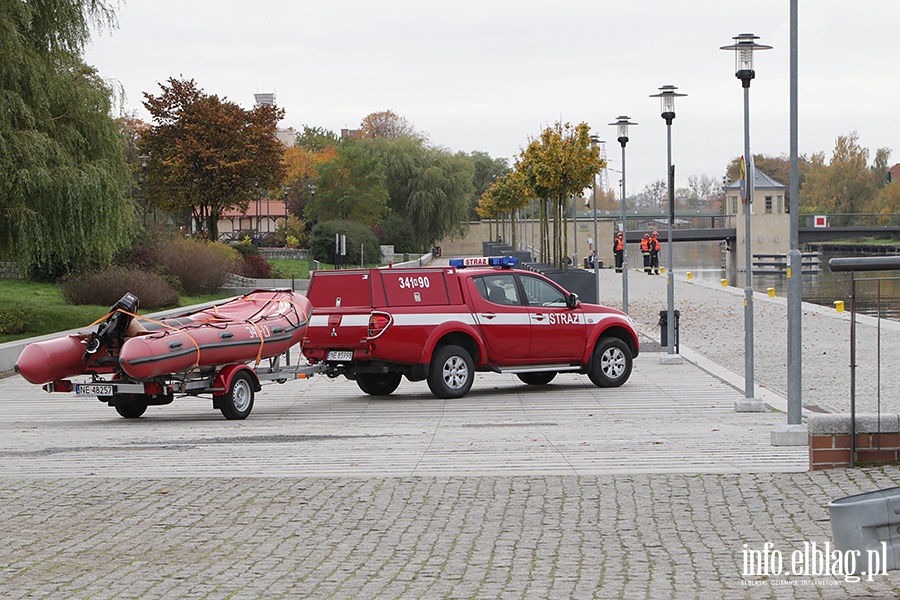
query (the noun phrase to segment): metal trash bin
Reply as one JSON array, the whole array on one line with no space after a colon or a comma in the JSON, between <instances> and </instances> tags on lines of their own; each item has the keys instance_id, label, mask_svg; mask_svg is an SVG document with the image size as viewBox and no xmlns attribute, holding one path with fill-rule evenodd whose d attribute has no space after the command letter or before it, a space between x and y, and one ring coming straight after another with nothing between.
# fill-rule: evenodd
<instances>
[{"instance_id":1,"label":"metal trash bin","mask_svg":"<svg viewBox=\"0 0 900 600\"><path fill-rule=\"evenodd\" d=\"M668 310L659 311L660 341L660 345L664 347L668 346ZM680 311L676 309L674 313L675 320L674 327L675 347L678 348L679 344L679 333Z\"/></svg>"},{"instance_id":2,"label":"metal trash bin","mask_svg":"<svg viewBox=\"0 0 900 600\"><path fill-rule=\"evenodd\" d=\"M835 547L845 554L852 551L856 560L856 573L875 574L886 570L900 568L900 486L852 495L832 501L828 506Z\"/></svg>"}]
</instances>

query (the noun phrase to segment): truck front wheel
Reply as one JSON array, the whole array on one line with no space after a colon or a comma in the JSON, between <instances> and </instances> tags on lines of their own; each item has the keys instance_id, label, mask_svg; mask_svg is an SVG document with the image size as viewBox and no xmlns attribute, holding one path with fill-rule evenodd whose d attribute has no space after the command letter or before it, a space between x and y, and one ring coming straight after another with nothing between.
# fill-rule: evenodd
<instances>
[{"instance_id":1,"label":"truck front wheel","mask_svg":"<svg viewBox=\"0 0 900 600\"><path fill-rule=\"evenodd\" d=\"M618 387L625 383L630 376L632 368L632 354L627 344L619 338L612 337L600 338L592 355L591 367L588 374L591 381L598 387Z\"/></svg>"},{"instance_id":2,"label":"truck front wheel","mask_svg":"<svg viewBox=\"0 0 900 600\"><path fill-rule=\"evenodd\" d=\"M469 353L461 347L454 345L445 345L436 349L433 355L428 374L427 381L430 389L435 396L445 399L458 398L465 396L471 388L474 378L474 363Z\"/></svg>"},{"instance_id":3,"label":"truck front wheel","mask_svg":"<svg viewBox=\"0 0 900 600\"><path fill-rule=\"evenodd\" d=\"M400 373L390 373L358 373L356 376L356 381L359 388L364 392L370 395L377 396L383 396L388 395L395 391L399 385L402 377Z\"/></svg>"}]
</instances>

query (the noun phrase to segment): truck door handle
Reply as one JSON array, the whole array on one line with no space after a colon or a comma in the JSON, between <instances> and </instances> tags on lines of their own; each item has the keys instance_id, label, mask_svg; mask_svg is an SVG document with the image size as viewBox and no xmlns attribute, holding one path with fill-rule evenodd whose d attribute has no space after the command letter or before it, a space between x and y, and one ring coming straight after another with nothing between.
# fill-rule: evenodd
<instances>
[{"instance_id":1,"label":"truck door handle","mask_svg":"<svg viewBox=\"0 0 900 600\"><path fill-rule=\"evenodd\" d=\"M539 321L543 321L545 318L546 317L542 314L532 314L532 319Z\"/></svg>"},{"instance_id":2,"label":"truck door handle","mask_svg":"<svg viewBox=\"0 0 900 600\"><path fill-rule=\"evenodd\" d=\"M494 319L497 315L494 313L481 313L481 315L482 317L490 320L490 319Z\"/></svg>"}]
</instances>

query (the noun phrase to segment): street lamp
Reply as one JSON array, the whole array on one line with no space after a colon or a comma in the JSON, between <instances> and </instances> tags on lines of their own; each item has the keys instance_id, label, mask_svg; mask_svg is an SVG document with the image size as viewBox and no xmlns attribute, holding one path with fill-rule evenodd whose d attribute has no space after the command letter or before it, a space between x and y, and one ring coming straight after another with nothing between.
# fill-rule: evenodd
<instances>
[{"instance_id":1,"label":"street lamp","mask_svg":"<svg viewBox=\"0 0 900 600\"><path fill-rule=\"evenodd\" d=\"M667 311L667 362L677 363L681 360L675 360L675 320L674 297L673 248L673 230L675 211L675 187L674 166L672 162L672 149L671 126L675 116L675 98L687 96L676 92L677 87L670 85L665 85L659 88L659 93L651 96L660 98L661 116L665 121L667 126L667 165L669 209L667 240L667 296L668 300Z\"/></svg>"},{"instance_id":2,"label":"street lamp","mask_svg":"<svg viewBox=\"0 0 900 600\"><path fill-rule=\"evenodd\" d=\"M622 172L621 211L621 229L623 237L622 274L623 312L628 313L628 278L627 262L626 199L626 180L625 149L626 145L629 140L628 133L628 129L630 125L638 125L629 121L630 117L626 116L618 116L616 122L609 124L617 126L617 140L620 144L622 149Z\"/></svg>"},{"instance_id":3,"label":"street lamp","mask_svg":"<svg viewBox=\"0 0 900 600\"><path fill-rule=\"evenodd\" d=\"M746 274L745 301L745 405L742 410L760 411L765 410L764 403L754 399L754 359L752 265L751 236L751 207L755 184L755 175L750 145L749 91L751 81L756 77L753 65L753 54L755 50L771 49L771 46L757 44L756 40L760 38L751 33L744 33L734 37L735 44L721 47L722 50L735 50L736 78L741 80L744 93L744 161L746 177L745 191L746 195L743 205L745 220L745 268Z\"/></svg>"},{"instance_id":4,"label":"street lamp","mask_svg":"<svg viewBox=\"0 0 900 600\"><path fill-rule=\"evenodd\" d=\"M143 225L146 229L147 213L147 197L146 184L148 163L150 156L148 155L141 155L137 157L141 160L142 176L142 185L143 207Z\"/></svg>"},{"instance_id":5,"label":"street lamp","mask_svg":"<svg viewBox=\"0 0 900 600\"><path fill-rule=\"evenodd\" d=\"M597 214L597 201L596 197L597 189L596 175L594 175L592 188L593 194L593 228L594 250L594 271L596 291L596 303L599 304L601 300L601 289L599 271L599 244ZM590 138L592 149L596 150L605 142L596 135L591 135Z\"/></svg>"}]
</instances>

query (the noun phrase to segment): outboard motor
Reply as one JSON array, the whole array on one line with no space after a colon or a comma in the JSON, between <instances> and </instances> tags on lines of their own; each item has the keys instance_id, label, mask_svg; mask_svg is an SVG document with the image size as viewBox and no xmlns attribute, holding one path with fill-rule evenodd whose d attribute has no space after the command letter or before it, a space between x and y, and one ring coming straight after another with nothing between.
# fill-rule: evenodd
<instances>
[{"instance_id":1,"label":"outboard motor","mask_svg":"<svg viewBox=\"0 0 900 600\"><path fill-rule=\"evenodd\" d=\"M110 310L111 314L97 332L93 333L87 345L83 358L83 362L87 363L91 356L104 346L111 348L120 348L123 342L125 333L133 317L127 313L136 314L139 307L139 299L128 291L123 297L112 306Z\"/></svg>"}]
</instances>

